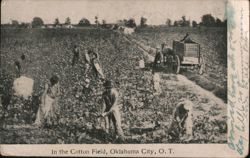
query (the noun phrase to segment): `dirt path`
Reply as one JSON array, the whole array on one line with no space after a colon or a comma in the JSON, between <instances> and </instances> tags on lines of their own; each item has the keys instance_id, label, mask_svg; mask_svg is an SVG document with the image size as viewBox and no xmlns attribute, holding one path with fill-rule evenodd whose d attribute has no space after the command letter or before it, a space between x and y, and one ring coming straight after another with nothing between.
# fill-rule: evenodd
<instances>
[{"instance_id":1,"label":"dirt path","mask_svg":"<svg viewBox=\"0 0 250 158\"><path fill-rule=\"evenodd\" d=\"M226 92L220 92L227 90L223 88L224 87L219 86L215 83L212 83L214 82L209 80L208 81L207 76L201 76L194 73L196 72L192 72L188 71L183 73L184 75L179 74L178 76L179 76L181 82L189 82L190 85L194 87L199 87L197 88L205 94L209 94L210 98L212 98L218 102L218 104L223 105L225 105L225 100L226 94L223 94ZM142 50L145 56L147 56L147 60L148 59L146 62L150 63L154 61L154 57L152 52L155 52L155 48L150 47L139 41L135 39L130 35L124 35L124 39L130 42L132 42L136 44L140 50ZM215 95L218 92L224 93L222 94L218 94L223 96L220 98ZM221 99L222 97L224 100L224 101Z\"/></svg>"},{"instance_id":2,"label":"dirt path","mask_svg":"<svg viewBox=\"0 0 250 158\"><path fill-rule=\"evenodd\" d=\"M169 89L169 87L173 86L173 90L175 90L177 86L178 87L185 87L186 90L189 91L199 97L196 102L197 108L196 106L196 111L194 115L194 116L198 116L203 114L205 112L210 112L214 108L218 110L218 115L214 116L213 119L220 119L218 120L224 119L225 116L226 118L226 112L227 112L226 108L226 104L222 99L218 97L212 92L203 88L195 83L194 81L190 80L186 76L179 74L177 75L173 74L169 74L158 72L157 73L160 77L160 89L163 90L162 94L166 88ZM154 51L155 49L149 46L147 46L131 37L132 36L125 35L124 38L126 40L134 43L143 51L144 55L148 57L148 60L145 62L151 63L149 62L153 62L154 58L149 52L153 50ZM153 84L157 84L159 83L155 83ZM206 101L203 100L205 99Z\"/></svg>"}]
</instances>

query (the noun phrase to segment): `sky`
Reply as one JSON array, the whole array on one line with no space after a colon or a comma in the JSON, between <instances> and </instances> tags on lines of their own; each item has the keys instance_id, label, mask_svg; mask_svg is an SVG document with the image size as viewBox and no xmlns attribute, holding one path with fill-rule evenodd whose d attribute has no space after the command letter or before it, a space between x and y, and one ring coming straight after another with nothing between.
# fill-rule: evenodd
<instances>
[{"instance_id":1,"label":"sky","mask_svg":"<svg viewBox=\"0 0 250 158\"><path fill-rule=\"evenodd\" d=\"M181 16L185 15L187 20L194 20L200 23L201 19L201 16L205 14L211 14L215 17L224 20L225 18L225 14L226 0L2 0L1 5L1 24L9 23L13 20L17 20L20 22L31 22L34 17L41 17L45 23L54 23L55 18L59 18L59 21L63 23L67 17L70 17L71 23L76 24L78 23L80 19L84 17L90 20L91 24L95 21L94 17L98 16L100 22L104 18L107 23L115 23L117 20L124 19L134 18L139 25L141 15L147 19L147 24L152 25L158 25L165 24L167 18L171 19L172 21L181 19Z\"/></svg>"}]
</instances>

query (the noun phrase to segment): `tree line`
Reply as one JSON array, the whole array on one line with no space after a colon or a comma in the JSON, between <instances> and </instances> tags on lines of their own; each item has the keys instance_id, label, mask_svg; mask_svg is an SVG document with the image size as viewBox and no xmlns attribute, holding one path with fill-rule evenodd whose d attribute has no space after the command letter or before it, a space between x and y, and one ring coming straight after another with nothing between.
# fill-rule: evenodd
<instances>
[{"instance_id":1,"label":"tree line","mask_svg":"<svg viewBox=\"0 0 250 158\"><path fill-rule=\"evenodd\" d=\"M180 20L176 20L172 22L172 20L168 18L169 19L166 19L165 25L169 27L196 27L200 26L213 27L226 27L227 23L227 19L223 21L218 18L213 17L211 14L206 14L201 17L201 22L199 23L193 20L194 21L187 20L185 16L182 16ZM17 20L13 20L12 19L11 24L6 24L11 26L12 27L21 28L25 28L30 27L35 28L45 26L44 21L39 17L34 17L31 23L27 23L21 22L20 24ZM138 26L140 27L147 27L147 18L141 16L140 20L140 24L138 25L136 23L134 18L119 20L114 24L117 25L122 25L127 27L134 28ZM90 22L87 18L83 18L79 20L78 24L76 24L76 26L85 27L89 26L94 25L98 27L108 27L110 24L107 23L105 19L103 19L100 23L98 16L95 16L95 20L93 25ZM52 25L54 27L65 25L71 25L71 21L70 17L67 17L63 23L60 22L58 18L56 18Z\"/></svg>"}]
</instances>

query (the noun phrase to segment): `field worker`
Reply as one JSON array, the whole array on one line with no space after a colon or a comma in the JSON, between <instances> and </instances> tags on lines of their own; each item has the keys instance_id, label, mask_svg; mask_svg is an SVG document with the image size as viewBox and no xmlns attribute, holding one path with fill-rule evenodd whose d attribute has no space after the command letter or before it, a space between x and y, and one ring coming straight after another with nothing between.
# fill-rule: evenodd
<instances>
[{"instance_id":1,"label":"field worker","mask_svg":"<svg viewBox=\"0 0 250 158\"><path fill-rule=\"evenodd\" d=\"M164 44L163 42L161 46L162 46L161 50L162 48L162 61L165 65L167 63L167 59L169 54L171 54L169 52L171 51L171 47L170 49L165 41Z\"/></svg>"},{"instance_id":2,"label":"field worker","mask_svg":"<svg viewBox=\"0 0 250 158\"><path fill-rule=\"evenodd\" d=\"M119 110L118 100L119 95L118 91L114 88L112 87L112 83L111 81L107 81L103 84L105 88L105 90L103 94L102 93L103 103L102 115L105 119L105 132L108 133L109 133L109 131L111 123L112 122L115 129L115 132L118 137L123 140L124 138L123 129L122 131L121 124L121 116Z\"/></svg>"},{"instance_id":3,"label":"field worker","mask_svg":"<svg viewBox=\"0 0 250 158\"><path fill-rule=\"evenodd\" d=\"M21 64L17 59L14 63L14 65L16 73L16 78L20 77L21 75L21 71L22 67L21 69Z\"/></svg>"},{"instance_id":4,"label":"field worker","mask_svg":"<svg viewBox=\"0 0 250 158\"><path fill-rule=\"evenodd\" d=\"M92 51L87 51L89 50L85 49L84 54L85 68L85 76L86 76L89 70L91 61L90 58L90 56L89 56L91 52Z\"/></svg>"},{"instance_id":5,"label":"field worker","mask_svg":"<svg viewBox=\"0 0 250 158\"><path fill-rule=\"evenodd\" d=\"M193 129L192 131L193 125L192 121L193 113L193 103L189 100L185 100L187 99L183 100L179 103L178 103L176 108L175 109L173 113L173 121L175 121L177 123L180 130L181 134L185 133L188 137L188 139L192 139L193 135Z\"/></svg>"},{"instance_id":6,"label":"field worker","mask_svg":"<svg viewBox=\"0 0 250 158\"><path fill-rule=\"evenodd\" d=\"M158 47L157 45L156 52L156 53L154 61L155 67L159 67L162 59L162 55L160 49L159 45Z\"/></svg>"},{"instance_id":7,"label":"field worker","mask_svg":"<svg viewBox=\"0 0 250 158\"><path fill-rule=\"evenodd\" d=\"M102 69L99 63L99 54L97 52L93 52L93 57L92 62L94 67L94 71L96 75L96 79L99 75L101 79L104 80L105 78L104 74L103 73Z\"/></svg>"},{"instance_id":8,"label":"field worker","mask_svg":"<svg viewBox=\"0 0 250 158\"><path fill-rule=\"evenodd\" d=\"M25 56L26 55L22 54L20 59L16 60L14 63L15 68L16 72L16 76L17 78L20 77L23 72L25 60Z\"/></svg>"},{"instance_id":9,"label":"field worker","mask_svg":"<svg viewBox=\"0 0 250 158\"><path fill-rule=\"evenodd\" d=\"M79 55L80 51L78 46L76 45L74 45L73 52L72 66L74 66L79 60Z\"/></svg>"},{"instance_id":10,"label":"field worker","mask_svg":"<svg viewBox=\"0 0 250 158\"><path fill-rule=\"evenodd\" d=\"M35 126L36 125L40 127L44 125L45 125L49 126L54 124L56 120L56 115L58 108L58 102L60 94L59 78L55 75L50 78L50 84L45 84L45 89L43 94L41 97L41 103L38 110L35 122Z\"/></svg>"},{"instance_id":11,"label":"field worker","mask_svg":"<svg viewBox=\"0 0 250 158\"><path fill-rule=\"evenodd\" d=\"M190 37L189 33L186 33L185 37L180 41L182 42L189 43L193 43L193 42Z\"/></svg>"}]
</instances>

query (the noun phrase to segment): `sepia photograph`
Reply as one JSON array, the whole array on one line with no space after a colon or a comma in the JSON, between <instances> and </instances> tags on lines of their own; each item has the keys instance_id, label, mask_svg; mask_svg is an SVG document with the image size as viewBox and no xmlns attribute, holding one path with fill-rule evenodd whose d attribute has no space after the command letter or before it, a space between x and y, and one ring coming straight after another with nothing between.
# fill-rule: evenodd
<instances>
[{"instance_id":1,"label":"sepia photograph","mask_svg":"<svg viewBox=\"0 0 250 158\"><path fill-rule=\"evenodd\" d=\"M10 145L19 144L108 144L182 144L228 144L229 138L228 113L228 95L233 92L229 90L228 83L232 81L228 77L228 44L228 27L232 25L232 20L228 19L234 14L230 9L229 0L134 0L72 0L1 0L0 92L0 144ZM120 153L131 154L136 154L137 149L129 150L103 150L104 154ZM77 153L81 156L85 151L69 150L71 154ZM250 100L245 100L246 105ZM58 154L58 150L53 153ZM93 148L90 152L94 153Z\"/></svg>"}]
</instances>

